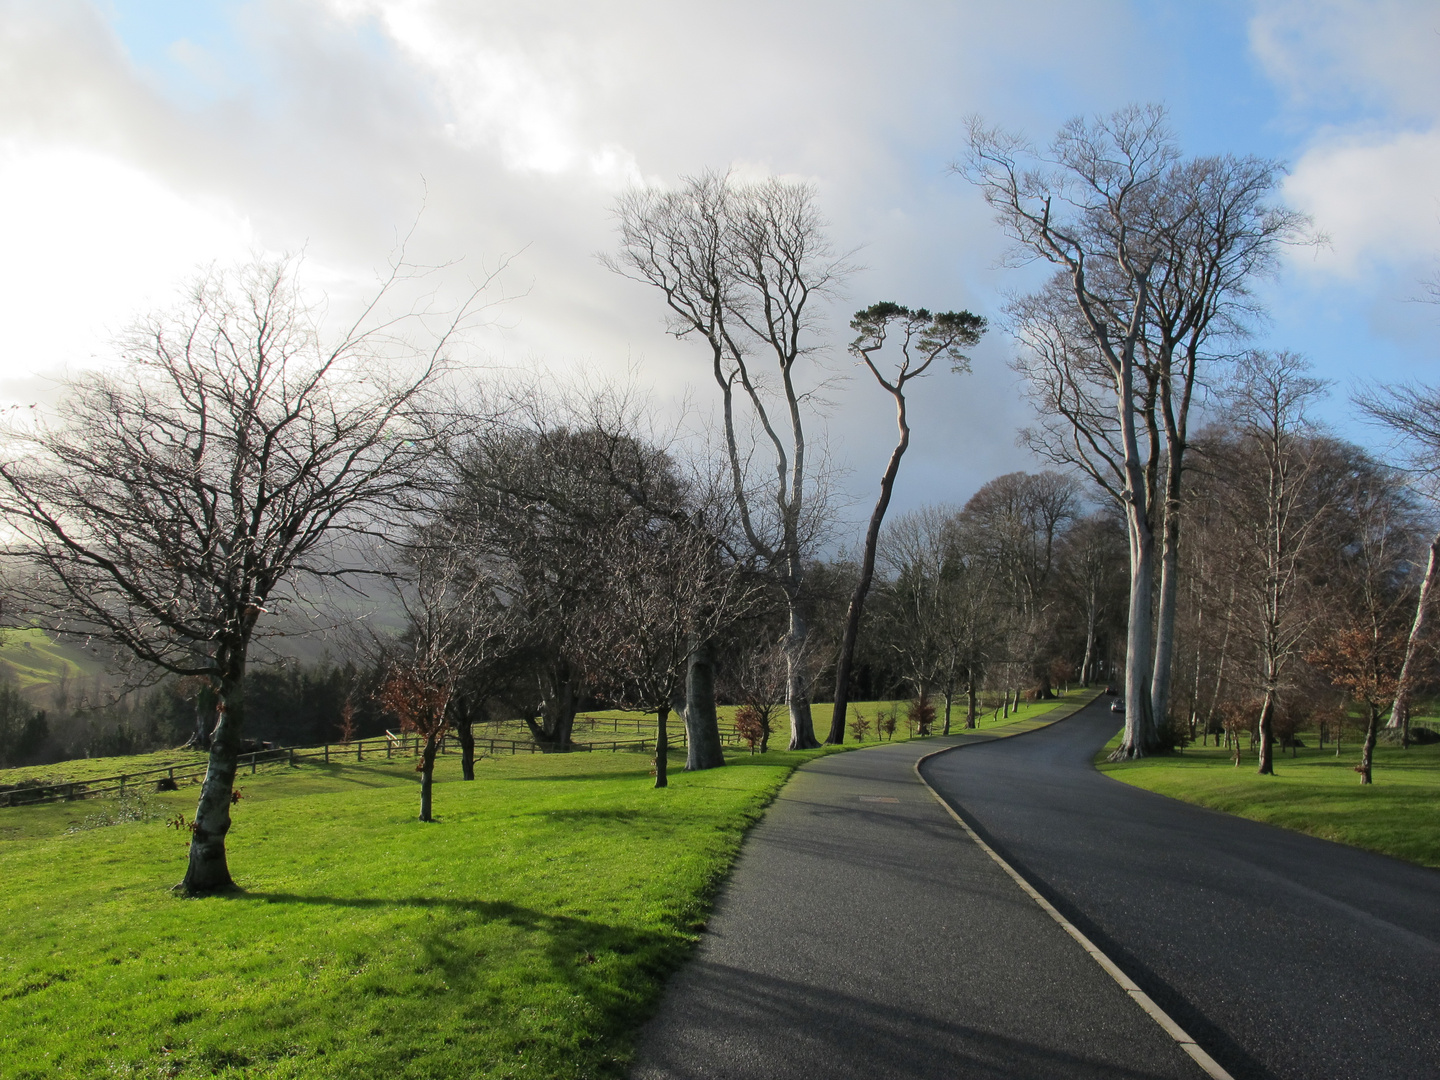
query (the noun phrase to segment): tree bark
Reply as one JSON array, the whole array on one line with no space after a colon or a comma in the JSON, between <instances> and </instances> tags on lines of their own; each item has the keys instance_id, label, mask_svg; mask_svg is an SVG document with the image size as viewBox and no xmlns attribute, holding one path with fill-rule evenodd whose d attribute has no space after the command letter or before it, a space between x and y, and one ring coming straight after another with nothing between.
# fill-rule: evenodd
<instances>
[{"instance_id":1,"label":"tree bark","mask_svg":"<svg viewBox=\"0 0 1440 1080\"><path fill-rule=\"evenodd\" d=\"M530 716L525 718L534 740L546 751L569 751L577 705L574 689L574 679L568 664L563 661L544 676L545 682L539 722Z\"/></svg>"},{"instance_id":2,"label":"tree bark","mask_svg":"<svg viewBox=\"0 0 1440 1080\"><path fill-rule=\"evenodd\" d=\"M715 695L715 651L713 643L707 639L692 640L687 663L684 719L687 735L687 771L703 770L723 766L725 762L723 748L719 731Z\"/></svg>"},{"instance_id":3,"label":"tree bark","mask_svg":"<svg viewBox=\"0 0 1440 1080\"><path fill-rule=\"evenodd\" d=\"M667 724L670 708L663 706L657 709L657 730L655 756L654 760L655 768L655 788L664 788L668 786L668 739Z\"/></svg>"},{"instance_id":4,"label":"tree bark","mask_svg":"<svg viewBox=\"0 0 1440 1080\"><path fill-rule=\"evenodd\" d=\"M1125 684L1125 724L1121 744L1111 756L1116 760L1140 758L1154 750L1154 726L1150 716L1151 690L1153 555L1153 537L1148 525L1133 503L1127 505L1130 530L1131 573L1127 636Z\"/></svg>"},{"instance_id":5,"label":"tree bark","mask_svg":"<svg viewBox=\"0 0 1440 1080\"><path fill-rule=\"evenodd\" d=\"M1373 754L1377 739L1379 714L1380 710L1377 704L1371 703L1368 708L1368 720L1365 738L1362 747L1359 771L1362 785L1368 785L1372 783Z\"/></svg>"},{"instance_id":6,"label":"tree bark","mask_svg":"<svg viewBox=\"0 0 1440 1080\"><path fill-rule=\"evenodd\" d=\"M843 745L849 698L849 681L863 608L873 579L879 533L892 496L893 488L900 464L910 440L905 397L899 389L887 385L881 381L896 399L898 438L881 479L880 492L867 526L861 564L861 573L848 606L837 667L835 695L831 726L826 744ZM948 698L946 727L948 732Z\"/></svg>"},{"instance_id":7,"label":"tree bark","mask_svg":"<svg viewBox=\"0 0 1440 1080\"><path fill-rule=\"evenodd\" d=\"M420 789L421 801L419 820L425 822L433 822L432 808L433 769L439 742L439 733L434 731L427 735L422 754L419 770L421 774L421 785Z\"/></svg>"},{"instance_id":8,"label":"tree bark","mask_svg":"<svg viewBox=\"0 0 1440 1080\"><path fill-rule=\"evenodd\" d=\"M217 724L216 703L216 693L212 686L203 682L196 694L195 707L195 729L185 746L203 750L209 749L211 734Z\"/></svg>"},{"instance_id":9,"label":"tree bark","mask_svg":"<svg viewBox=\"0 0 1440 1080\"><path fill-rule=\"evenodd\" d=\"M1416 612L1406 647L1388 728L1402 728L1402 743L1409 745L1410 693L1418 647L1424 632L1440 555L1440 535L1436 535L1430 546L1426 570L1417 599Z\"/></svg>"},{"instance_id":10,"label":"tree bark","mask_svg":"<svg viewBox=\"0 0 1440 1080\"><path fill-rule=\"evenodd\" d=\"M1264 698L1259 719L1258 773L1262 775L1274 775L1273 757L1273 728L1274 698L1273 691L1267 689Z\"/></svg>"},{"instance_id":11,"label":"tree bark","mask_svg":"<svg viewBox=\"0 0 1440 1080\"><path fill-rule=\"evenodd\" d=\"M225 839L231 824L231 809L244 713L243 679L244 661L238 660L225 665L218 690L211 691L216 704L216 725L209 737L209 760L194 818L187 871L179 887L188 895L197 896L232 890L236 887L228 869Z\"/></svg>"},{"instance_id":12,"label":"tree bark","mask_svg":"<svg viewBox=\"0 0 1440 1080\"><path fill-rule=\"evenodd\" d=\"M461 747L462 780L474 781L474 751L473 718L470 711L468 696L457 695L455 699L455 728Z\"/></svg>"},{"instance_id":13,"label":"tree bark","mask_svg":"<svg viewBox=\"0 0 1440 1080\"><path fill-rule=\"evenodd\" d=\"M975 729L977 724L978 708L978 697L977 682L974 671L970 670L967 676L967 706L966 729Z\"/></svg>"},{"instance_id":14,"label":"tree bark","mask_svg":"<svg viewBox=\"0 0 1440 1080\"><path fill-rule=\"evenodd\" d=\"M1164 743L1169 714L1179 573L1178 560L1178 512L1167 502L1163 530L1163 542L1160 563L1160 584L1157 609L1152 678L1150 692L1154 742Z\"/></svg>"},{"instance_id":15,"label":"tree bark","mask_svg":"<svg viewBox=\"0 0 1440 1080\"><path fill-rule=\"evenodd\" d=\"M809 679L806 662L805 649L808 633L808 627L799 596L792 593L789 599L789 625L785 643L787 671L787 704L791 730L789 750L815 749L821 745L815 736L809 698Z\"/></svg>"}]
</instances>

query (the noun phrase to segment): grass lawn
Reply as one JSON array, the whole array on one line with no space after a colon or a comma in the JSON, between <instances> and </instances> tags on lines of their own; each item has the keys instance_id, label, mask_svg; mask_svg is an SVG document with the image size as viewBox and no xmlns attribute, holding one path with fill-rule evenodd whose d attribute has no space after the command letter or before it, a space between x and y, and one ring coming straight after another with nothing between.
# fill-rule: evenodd
<instances>
[{"instance_id":1,"label":"grass lawn","mask_svg":"<svg viewBox=\"0 0 1440 1080\"><path fill-rule=\"evenodd\" d=\"M54 641L39 628L6 629L0 635L0 672L12 679L20 690L30 690L57 682L63 678L76 679L96 675L106 670L101 662L73 644Z\"/></svg>"},{"instance_id":2,"label":"grass lawn","mask_svg":"<svg viewBox=\"0 0 1440 1080\"><path fill-rule=\"evenodd\" d=\"M733 756L733 767L693 774L674 771L668 790L653 790L648 758L630 753L486 758L474 783L460 782L456 757L440 759L435 796L438 824L419 824L416 775L408 763L313 764L243 776L230 847L231 868L245 892L226 898L185 901L167 891L183 872L186 838L157 819L66 833L68 827L112 803L104 800L0 810L0 1076L7 1080L37 1077L592 1077L622 1075L635 1028L652 1007L665 975L685 957L743 834L795 765L820 753ZM148 797L163 814L193 813L195 789Z\"/></svg>"},{"instance_id":3,"label":"grass lawn","mask_svg":"<svg viewBox=\"0 0 1440 1080\"><path fill-rule=\"evenodd\" d=\"M1440 744L1402 748L1385 746L1376 747L1372 786L1362 786L1354 769L1359 759L1359 745L1347 743L1338 759L1333 748L1300 747L1295 758L1276 747L1275 776L1258 776L1254 752L1246 751L1238 768L1234 767L1229 750L1189 747L1182 753L1117 764L1103 760L1118 737L1097 758L1097 767L1114 779L1203 806L1390 855L1432 867L1440 867Z\"/></svg>"}]
</instances>

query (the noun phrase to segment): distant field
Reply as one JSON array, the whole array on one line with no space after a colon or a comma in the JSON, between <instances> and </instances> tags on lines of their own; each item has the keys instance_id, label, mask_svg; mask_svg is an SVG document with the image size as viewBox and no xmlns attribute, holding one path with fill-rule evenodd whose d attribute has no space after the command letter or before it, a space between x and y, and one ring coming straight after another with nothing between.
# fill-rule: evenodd
<instances>
[{"instance_id":1,"label":"distant field","mask_svg":"<svg viewBox=\"0 0 1440 1080\"><path fill-rule=\"evenodd\" d=\"M1379 745L1376 750L1373 785L1363 787L1354 768L1359 759L1358 745L1347 743L1338 759L1333 748L1300 747L1295 758L1277 748L1276 776L1258 776L1254 752L1246 751L1238 768L1232 764L1229 750L1189 747L1182 753L1117 764L1102 760L1109 747L1097 759L1097 767L1114 779L1195 804L1398 857L1427 866L1440 867L1440 744L1402 748Z\"/></svg>"},{"instance_id":2,"label":"distant field","mask_svg":"<svg viewBox=\"0 0 1440 1080\"><path fill-rule=\"evenodd\" d=\"M42 630L32 628L0 631L0 675L8 676L21 691L28 691L68 679L89 678L104 674L104 665L73 644L53 642Z\"/></svg>"},{"instance_id":3,"label":"distant field","mask_svg":"<svg viewBox=\"0 0 1440 1080\"><path fill-rule=\"evenodd\" d=\"M49 765L0 769L0 785L35 779L56 784L153 769L204 763L205 754L182 750L165 750L139 755L77 759ZM576 742L603 742L630 739L654 739L655 715L612 710L582 713L573 735ZM981 714L976 727L982 730L998 724L1036 716L1089 691L1075 690L1054 700L1023 704L1006 721L988 712ZM857 709L872 723L864 746L878 741L873 719L894 704L898 705L900 718L894 738L901 741L909 737L905 721L907 711L905 702L862 702L852 704L852 718ZM528 742L531 735L522 720L477 726L477 735ZM828 702L812 705L817 737L823 740L828 732L833 706ZM772 749L785 749L789 738L788 715L782 713L770 743ZM672 716L669 731L672 747L684 745L683 720ZM722 706L718 709L722 728L732 726L735 706ZM957 707L952 718L952 729L963 730L963 707ZM854 744L853 734L847 731L847 743ZM459 753L452 739L449 750ZM937 720L934 731L939 732L941 723Z\"/></svg>"}]
</instances>

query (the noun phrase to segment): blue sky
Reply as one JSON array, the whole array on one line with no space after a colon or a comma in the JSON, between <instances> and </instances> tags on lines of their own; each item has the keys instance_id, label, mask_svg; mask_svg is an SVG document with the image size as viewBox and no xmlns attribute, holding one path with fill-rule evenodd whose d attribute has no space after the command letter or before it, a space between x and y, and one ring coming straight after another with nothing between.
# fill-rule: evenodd
<instances>
[{"instance_id":1,"label":"blue sky","mask_svg":"<svg viewBox=\"0 0 1440 1080\"><path fill-rule=\"evenodd\" d=\"M948 171L970 112L1045 140L1066 117L1163 100L1187 153L1254 153L1290 163L1285 195L1333 238L1329 249L1298 253L1263 291L1272 316L1255 343L1299 350L1340 387L1325 415L1349 437L1373 437L1351 419L1342 390L1356 379L1434 378L1440 350L1440 308L1411 303L1440 253L1440 8L1415 0L1218 0L1212 3L928 2L626 0L515 5L485 0L0 0L0 197L12 210L11 265L0 285L0 316L13 331L0 360L0 396L19 402L44 396L56 372L106 360L108 337L136 312L166 299L196 265L303 248L313 284L340 299L359 292L423 204L416 254L436 261L461 259L461 278L514 253L504 325L475 339L476 360L569 376L577 372L632 379L652 388L662 412L688 397L702 415L709 400L697 351L666 337L656 299L602 271L592 255L610 244L608 205L622 187L716 165L813 179L840 247L857 247L864 267L834 311L830 369L845 376L845 312L878 299L995 313L1004 295L1035 277L996 266L1004 244L976 193ZM996 332L976 350L973 376L936 378L917 404L917 437L896 497L901 508L932 500L961 501L990 475L1035 465L1013 442L1027 415L1006 362L1013 346ZM843 486L863 504L893 437L887 407L862 380L834 390L827 423Z\"/></svg>"}]
</instances>

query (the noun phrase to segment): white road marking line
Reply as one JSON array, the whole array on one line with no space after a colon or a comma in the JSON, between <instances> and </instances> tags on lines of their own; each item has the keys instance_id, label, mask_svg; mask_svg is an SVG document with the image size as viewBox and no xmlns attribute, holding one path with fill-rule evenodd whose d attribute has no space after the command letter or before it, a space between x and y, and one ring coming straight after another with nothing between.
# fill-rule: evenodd
<instances>
[{"instance_id":1,"label":"white road marking line","mask_svg":"<svg viewBox=\"0 0 1440 1080\"><path fill-rule=\"evenodd\" d=\"M930 758L965 745L957 744L922 756L914 765L916 775L932 795L969 836L1028 895L1063 928L1166 1033L1214 1080L1235 1080L1232 1076L1207 1053L1152 999L1101 950L1050 903L1017 871L979 836L957 812L926 780L919 767Z\"/></svg>"}]
</instances>

